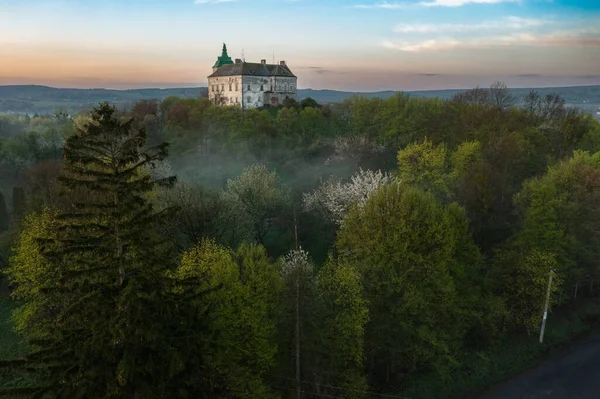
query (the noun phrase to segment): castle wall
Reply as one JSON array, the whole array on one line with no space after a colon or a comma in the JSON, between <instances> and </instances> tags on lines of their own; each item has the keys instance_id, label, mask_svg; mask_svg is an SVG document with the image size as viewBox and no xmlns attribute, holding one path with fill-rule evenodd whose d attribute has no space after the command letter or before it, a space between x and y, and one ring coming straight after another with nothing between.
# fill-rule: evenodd
<instances>
[{"instance_id":1,"label":"castle wall","mask_svg":"<svg viewBox=\"0 0 600 399\"><path fill-rule=\"evenodd\" d=\"M255 76L242 76L243 96L243 108L246 109L259 108L264 105L263 101L264 97L263 95L264 91L268 89L269 77Z\"/></svg>"},{"instance_id":2,"label":"castle wall","mask_svg":"<svg viewBox=\"0 0 600 399\"><path fill-rule=\"evenodd\" d=\"M209 100L213 101L217 98L221 98L221 105L240 106L247 109L259 108L266 104L275 105L281 104L285 98L291 98L296 99L296 87L297 79L294 77L273 76L269 77L243 75L245 76L238 76L214 77L208 79Z\"/></svg>"},{"instance_id":3,"label":"castle wall","mask_svg":"<svg viewBox=\"0 0 600 399\"><path fill-rule=\"evenodd\" d=\"M209 99L213 102L217 97L221 97L222 105L233 105L242 106L242 76L233 76L231 77L217 77L209 78L208 81Z\"/></svg>"}]
</instances>

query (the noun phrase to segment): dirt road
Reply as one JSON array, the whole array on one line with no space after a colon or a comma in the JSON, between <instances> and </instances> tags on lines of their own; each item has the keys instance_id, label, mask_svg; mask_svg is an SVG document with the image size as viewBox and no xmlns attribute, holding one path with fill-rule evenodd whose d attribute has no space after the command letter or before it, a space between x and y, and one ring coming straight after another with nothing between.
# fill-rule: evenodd
<instances>
[{"instance_id":1,"label":"dirt road","mask_svg":"<svg viewBox=\"0 0 600 399\"><path fill-rule=\"evenodd\" d=\"M569 348L558 353L541 365L495 388L480 399L536 399L540 398L549 399L600 399L600 331Z\"/></svg>"}]
</instances>

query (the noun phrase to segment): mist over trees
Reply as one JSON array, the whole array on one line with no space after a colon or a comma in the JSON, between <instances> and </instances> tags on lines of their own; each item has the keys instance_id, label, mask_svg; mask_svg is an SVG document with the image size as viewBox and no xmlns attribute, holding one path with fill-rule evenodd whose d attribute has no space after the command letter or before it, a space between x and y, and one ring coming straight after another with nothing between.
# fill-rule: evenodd
<instances>
[{"instance_id":1,"label":"mist over trees","mask_svg":"<svg viewBox=\"0 0 600 399\"><path fill-rule=\"evenodd\" d=\"M498 343L522 333L533 336L539 330L548 272L556 271L550 305L567 304L571 287L600 278L598 255L600 240L600 123L582 112L566 109L564 99L532 92L518 102L501 82L486 89L476 88L449 100L414 98L401 93L386 99L354 97L338 104L322 105L310 100L250 111L213 105L206 99L143 100L120 112L105 102L88 114L0 117L13 127L1 134L0 259L17 307L13 317L16 328L29 350L23 357L0 360L0 374L26 376L27 385L2 387L3 393L28 397L97 397L181 398L367 398L377 394L403 392L425 375L447 381L474 356L486 356Z\"/></svg>"}]
</instances>

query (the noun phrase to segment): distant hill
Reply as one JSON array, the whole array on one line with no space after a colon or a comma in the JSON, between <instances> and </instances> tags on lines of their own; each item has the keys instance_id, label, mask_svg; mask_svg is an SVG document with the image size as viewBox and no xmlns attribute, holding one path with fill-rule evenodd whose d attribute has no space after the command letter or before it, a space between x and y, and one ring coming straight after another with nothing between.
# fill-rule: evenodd
<instances>
[{"instance_id":1,"label":"distant hill","mask_svg":"<svg viewBox=\"0 0 600 399\"><path fill-rule=\"evenodd\" d=\"M0 113L48 113L59 109L74 112L94 106L103 101L109 101L120 107L127 107L142 99L156 99L161 100L170 96L176 96L184 98L195 98L207 93L207 87L160 89L142 89L120 90L96 89L67 89L33 85L18 85L13 86L0 86ZM580 108L589 112L595 113L600 106L600 86L578 86L574 87L538 88L536 90L542 95L557 93L565 98L568 106ZM340 102L349 97L356 95L367 97L389 98L398 92L396 91L364 92L349 92L329 90L300 89L297 94L299 99L310 97L321 103ZM436 97L447 99L464 90L448 90L418 91L406 92L412 96L429 98ZM521 98L532 89L527 88L510 90L516 97Z\"/></svg>"}]
</instances>

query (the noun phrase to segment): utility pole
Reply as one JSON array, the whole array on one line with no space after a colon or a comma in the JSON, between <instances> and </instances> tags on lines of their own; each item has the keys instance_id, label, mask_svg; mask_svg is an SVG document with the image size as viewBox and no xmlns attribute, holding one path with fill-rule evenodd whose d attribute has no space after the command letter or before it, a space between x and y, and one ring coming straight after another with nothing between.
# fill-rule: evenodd
<instances>
[{"instance_id":1,"label":"utility pole","mask_svg":"<svg viewBox=\"0 0 600 399\"><path fill-rule=\"evenodd\" d=\"M540 336L539 340L540 344L543 343L543 339L545 328L547 318L547 314L549 305L549 301L550 297L552 280L553 274L553 270L551 269L550 271L548 284L545 303L543 317L540 334Z\"/></svg>"}]
</instances>

